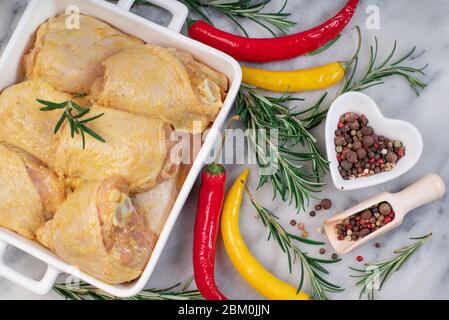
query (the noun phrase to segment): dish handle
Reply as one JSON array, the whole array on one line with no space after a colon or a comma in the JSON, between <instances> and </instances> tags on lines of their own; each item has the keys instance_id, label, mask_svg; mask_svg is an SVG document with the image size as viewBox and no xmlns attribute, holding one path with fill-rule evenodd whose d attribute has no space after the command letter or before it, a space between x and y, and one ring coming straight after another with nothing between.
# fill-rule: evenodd
<instances>
[{"instance_id":1,"label":"dish handle","mask_svg":"<svg viewBox=\"0 0 449 320\"><path fill-rule=\"evenodd\" d=\"M183 4L177 1L173 0L145 0L172 13L172 19L169 24L167 28L168 28L178 33L180 32L187 18L188 12L188 8ZM120 0L116 5L128 11L129 11L132 6L136 0Z\"/></svg>"},{"instance_id":2,"label":"dish handle","mask_svg":"<svg viewBox=\"0 0 449 320\"><path fill-rule=\"evenodd\" d=\"M32 292L38 295L46 295L52 288L58 276L62 272L57 269L47 264L47 269L44 275L41 280L36 280L17 271L5 264L4 259L5 254L7 249L10 245L2 240L0 240L0 276L18 284Z\"/></svg>"}]
</instances>

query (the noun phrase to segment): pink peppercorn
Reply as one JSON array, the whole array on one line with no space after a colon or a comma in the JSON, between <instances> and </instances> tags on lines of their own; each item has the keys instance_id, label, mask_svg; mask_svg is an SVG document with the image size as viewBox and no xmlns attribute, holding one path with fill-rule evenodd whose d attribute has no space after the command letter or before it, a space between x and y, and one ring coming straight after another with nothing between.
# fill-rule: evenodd
<instances>
[{"instance_id":1,"label":"pink peppercorn","mask_svg":"<svg viewBox=\"0 0 449 320\"><path fill-rule=\"evenodd\" d=\"M361 256L357 256L357 258L356 258L358 262L362 262L363 261L363 257Z\"/></svg>"}]
</instances>

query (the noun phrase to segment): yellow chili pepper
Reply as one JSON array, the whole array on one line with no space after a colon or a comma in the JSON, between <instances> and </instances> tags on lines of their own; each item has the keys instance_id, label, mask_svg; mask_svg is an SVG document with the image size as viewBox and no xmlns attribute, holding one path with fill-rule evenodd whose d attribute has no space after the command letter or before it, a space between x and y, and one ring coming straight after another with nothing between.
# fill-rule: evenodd
<instances>
[{"instance_id":1,"label":"yellow chili pepper","mask_svg":"<svg viewBox=\"0 0 449 320\"><path fill-rule=\"evenodd\" d=\"M277 92L298 92L316 90L327 88L340 82L345 77L345 69L341 63L337 62L334 62L327 65L304 70L286 71L273 71L242 66L243 78L243 82L255 86L259 88Z\"/></svg>"},{"instance_id":2,"label":"yellow chili pepper","mask_svg":"<svg viewBox=\"0 0 449 320\"><path fill-rule=\"evenodd\" d=\"M224 242L225 248L235 268L248 283L263 296L271 300L307 300L311 298L308 294L301 292L297 293L295 288L289 284L278 279L261 265L251 253L247 247L243 239L239 230L239 215L241 204L245 191L247 177L249 173L249 168L240 175L231 188L225 201L222 214L221 227L221 232Z\"/></svg>"},{"instance_id":3,"label":"yellow chili pepper","mask_svg":"<svg viewBox=\"0 0 449 320\"><path fill-rule=\"evenodd\" d=\"M361 32L359 27L356 27L359 37L358 47L355 55L348 62L333 62L326 65L303 70L283 71L273 71L242 66L243 78L243 82L255 86L259 88L277 92L297 92L317 90L327 88L336 84L343 80L345 73L347 67L354 62L357 57L361 47Z\"/></svg>"}]
</instances>

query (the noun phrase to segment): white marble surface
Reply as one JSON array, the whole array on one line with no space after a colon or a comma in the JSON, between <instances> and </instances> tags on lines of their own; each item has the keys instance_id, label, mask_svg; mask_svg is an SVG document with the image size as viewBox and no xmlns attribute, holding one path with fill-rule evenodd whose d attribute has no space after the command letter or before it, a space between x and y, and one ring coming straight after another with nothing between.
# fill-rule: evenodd
<instances>
[{"instance_id":1,"label":"white marble surface","mask_svg":"<svg viewBox=\"0 0 449 320\"><path fill-rule=\"evenodd\" d=\"M330 212L322 213L312 219L304 213L297 215L295 210L279 201L271 203L271 190L269 186L257 193L260 199L267 199L263 204L276 212L289 231L296 232L288 223L293 218L306 224L309 230L314 230L324 218L338 212L356 202L383 191L397 191L429 172L437 172L449 183L449 137L445 132L449 118L449 107L447 101L447 90L449 86L449 66L447 59L449 52L449 21L446 16L449 9L449 2L442 0L434 0L430 6L426 1L388 0L364 0L351 24L365 25L365 8L373 3L380 7L381 28L372 32L363 28L365 46L362 55L362 61L366 61L368 45L378 36L383 49L390 49L395 38L399 41L399 51L404 52L414 45L426 53L417 59L418 64L430 63L425 80L430 85L418 98L401 79L389 79L386 85L371 89L367 92L378 102L385 116L407 120L416 125L423 135L425 147L423 157L413 170L400 178L380 186L353 192L339 192L332 186L329 175L325 181L329 183L321 195L333 199L335 205ZM357 266L356 255L363 255L366 261L377 261L391 256L393 250L410 242L407 238L433 232L434 236L386 285L378 297L382 299L436 299L449 298L449 242L447 234L449 227L449 216L447 210L449 201L446 197L440 201L416 210L408 216L402 227L378 239L384 246L380 249L374 249L373 244L369 244L343 257L343 261L329 268L332 281L343 286L347 290L339 295L330 295L334 299L356 299L359 291L354 285L354 280L349 277L349 266ZM192 274L191 257L192 230L196 203L197 186L195 187L180 217L148 286L153 287L164 287L186 279ZM250 248L263 264L281 278L296 284L299 272L289 275L285 258L274 243L266 241L267 234L261 223L257 220L250 204L246 200L242 211L241 224L244 236ZM291 0L287 10L294 13L292 19L298 21L297 30L306 29L331 16L344 4L346 0ZM245 284L229 262L220 241L218 245L217 262L217 280L224 293L231 298L242 299L260 298L249 286ZM355 34L348 28L344 33L344 38L326 53L313 57L302 57L289 61L271 64L269 68L301 68L325 63L335 59L344 60L354 51ZM26 5L26 0L0 0L0 52L5 45ZM4 279L0 279L0 299L29 299L42 298L34 295ZM42 265L20 252L10 251L7 259L34 274L42 272ZM144 15L165 23L167 17L148 9L136 9ZM230 181L242 170L241 166L228 166ZM265 32L252 25L248 25L252 35L265 36ZM324 127L320 126L315 131L323 146ZM217 24L232 31L232 26L222 18ZM312 102L320 93L301 94ZM257 173L253 172L250 183L254 189L257 184ZM316 255L320 247L307 247L309 253ZM311 232L312 238L324 240L324 236ZM273 8L282 4L282 0L273 0ZM52 293L43 298L51 299L59 297Z\"/></svg>"}]
</instances>

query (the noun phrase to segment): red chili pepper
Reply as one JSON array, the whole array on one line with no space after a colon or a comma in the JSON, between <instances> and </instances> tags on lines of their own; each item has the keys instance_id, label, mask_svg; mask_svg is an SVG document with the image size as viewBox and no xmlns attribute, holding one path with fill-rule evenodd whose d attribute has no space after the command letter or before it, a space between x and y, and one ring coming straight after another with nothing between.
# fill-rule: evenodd
<instances>
[{"instance_id":1,"label":"red chili pepper","mask_svg":"<svg viewBox=\"0 0 449 320\"><path fill-rule=\"evenodd\" d=\"M193 256L194 279L199 290L206 300L228 300L219 290L216 285L214 273L215 259L215 246L220 224L220 216L224 199L226 176L226 171L222 165L213 163L208 165L203 169L201 186L199 191L197 213L194 231Z\"/></svg>"},{"instance_id":2,"label":"red chili pepper","mask_svg":"<svg viewBox=\"0 0 449 320\"><path fill-rule=\"evenodd\" d=\"M222 31L203 21L197 21L191 24L189 28L189 33L190 37L226 53L238 60L254 62L266 62L289 59L309 53L321 47L329 42L339 35L349 22L353 16L359 2L359 0L349 0L345 7L335 16L326 22L312 29L291 35L275 38L248 38L235 35Z\"/></svg>"}]
</instances>

